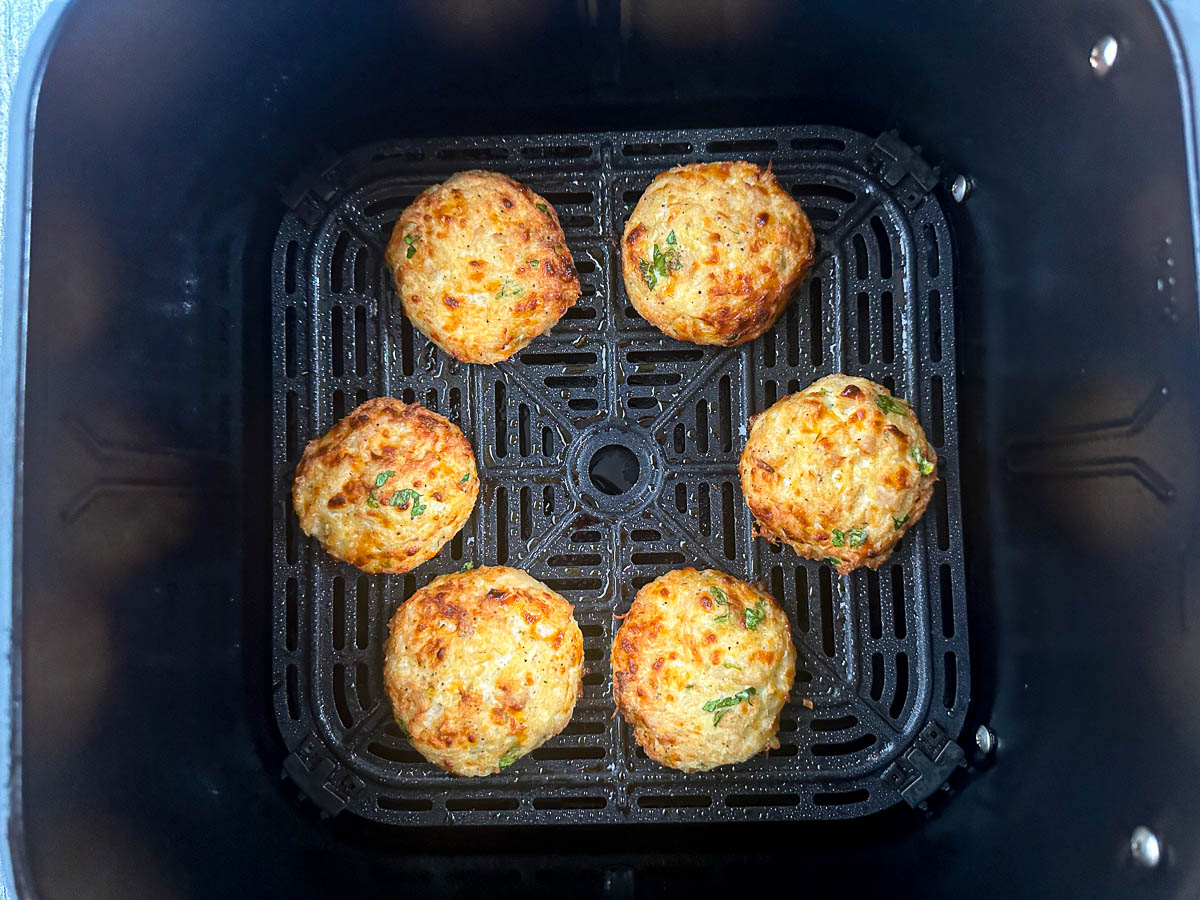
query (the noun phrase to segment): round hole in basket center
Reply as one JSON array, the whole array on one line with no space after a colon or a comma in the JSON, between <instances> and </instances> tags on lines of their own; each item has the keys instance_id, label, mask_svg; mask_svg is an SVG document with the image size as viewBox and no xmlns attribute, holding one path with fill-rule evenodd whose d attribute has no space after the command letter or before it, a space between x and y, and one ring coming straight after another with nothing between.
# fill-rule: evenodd
<instances>
[{"instance_id":1,"label":"round hole in basket center","mask_svg":"<svg viewBox=\"0 0 1200 900\"><path fill-rule=\"evenodd\" d=\"M660 491L665 473L657 442L652 435L623 421L607 419L588 426L571 441L566 454L567 486L589 513L608 519L621 518L653 501Z\"/></svg>"},{"instance_id":2,"label":"round hole in basket center","mask_svg":"<svg viewBox=\"0 0 1200 900\"><path fill-rule=\"evenodd\" d=\"M589 480L597 489L608 496L618 496L626 493L638 483L641 473L641 465L635 453L627 447L619 444L608 444L597 449L591 458L588 467Z\"/></svg>"}]
</instances>

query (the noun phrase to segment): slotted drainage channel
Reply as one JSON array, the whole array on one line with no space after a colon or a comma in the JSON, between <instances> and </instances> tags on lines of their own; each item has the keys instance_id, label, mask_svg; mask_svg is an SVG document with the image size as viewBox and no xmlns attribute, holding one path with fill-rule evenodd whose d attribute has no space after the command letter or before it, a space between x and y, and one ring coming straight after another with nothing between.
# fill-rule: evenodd
<instances>
[{"instance_id":1,"label":"slotted drainage channel","mask_svg":"<svg viewBox=\"0 0 1200 900\"><path fill-rule=\"evenodd\" d=\"M374 145L340 159L297 196L279 231L272 266L274 414L273 673L276 719L288 750L285 770L321 808L394 824L541 823L850 818L931 795L962 757L957 745L969 694L955 391L951 241L930 168L890 132L876 140L841 128L785 128L406 141ZM382 687L382 649L389 616L419 586L468 562L520 566L571 600L584 635L587 675L574 718L564 732L497 776L456 779L422 761L393 724ZM608 647L638 588L664 572L686 565L717 568L766 585L789 613L800 656L796 684L782 719L779 748L740 765L686 776L648 761L612 708ZM750 416L817 378L838 371L869 377L911 400L938 453L940 480L928 512L884 567L845 576L754 539L735 470ZM776 326L759 340L730 350L668 340L636 315L624 293L616 249L623 223L654 173L683 162L740 158L768 164L811 216L819 241L816 267ZM464 366L438 351L401 315L382 255L394 222L422 188L471 166L508 172L555 203L579 271L583 296L552 332L498 366ZM299 531L288 492L301 449L357 404L380 394L420 403L456 421L475 446L481 474L480 502L466 528L433 560L405 576L367 576L328 557Z\"/></svg>"}]
</instances>

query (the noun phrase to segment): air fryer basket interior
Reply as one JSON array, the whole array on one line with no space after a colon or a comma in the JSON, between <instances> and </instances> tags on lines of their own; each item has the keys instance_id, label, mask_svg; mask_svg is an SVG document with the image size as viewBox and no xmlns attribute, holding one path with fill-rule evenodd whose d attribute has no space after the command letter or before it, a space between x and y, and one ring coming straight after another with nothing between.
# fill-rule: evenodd
<instances>
[{"instance_id":1,"label":"air fryer basket interior","mask_svg":"<svg viewBox=\"0 0 1200 900\"><path fill-rule=\"evenodd\" d=\"M444 139L379 142L344 156L291 198L272 257L272 677L275 717L289 752L284 770L326 814L350 813L393 825L664 823L681 821L842 819L926 802L965 758L957 745L970 693L955 395L952 245L931 169L891 132L876 140L845 129L811 126ZM584 636L585 672L573 719L564 732L496 776L458 780L430 768L394 724L382 677L385 625L403 599L462 564L515 565L569 597ZM614 711L609 650L638 589L686 563L721 570L766 585L788 616L799 653L795 685L780 722L779 746L743 764L685 777L650 760ZM928 512L882 568L845 575L755 538L736 474L747 421L780 398L834 372L870 377L911 401L937 453L938 480ZM802 200L817 237L814 271L780 320L759 339L734 348L681 344L648 324L629 303L619 274L618 233L653 175L674 164L740 158L770 166L779 183ZM460 167L482 162L518 178L556 206L584 293L552 332L494 367L459 364L414 330L399 308L383 252L398 217L418 193ZM303 537L291 505L291 486L306 438L323 433L360 401L382 394L420 403L456 422L475 445L481 496L469 521L438 557L403 577L369 576L333 559Z\"/></svg>"},{"instance_id":2,"label":"air fryer basket interior","mask_svg":"<svg viewBox=\"0 0 1200 900\"><path fill-rule=\"evenodd\" d=\"M1156 7L1122 3L1001 5L824 3L507 0L503 3L229 4L76 1L66 14L41 84L34 148L21 525L19 793L15 834L19 881L46 896L75 896L99 884L144 897L359 892L407 883L435 894L486 886L494 896L568 887L576 895L653 894L669 882L706 890L751 869L823 886L961 895L968 884L1011 884L1014 893L1193 895L1200 889L1200 716L1196 627L1196 290L1183 109L1167 31ZM924 814L901 806L852 823L667 823L634 827L397 829L345 815L326 820L280 773L285 753L271 708L271 252L289 198L341 155L374 141L460 134L517 135L790 124L897 132L943 173L968 175L973 189L960 206L940 187L954 241L959 447L972 689L967 738L985 721L999 737L997 753L960 773ZM1129 833L1150 824L1167 842L1166 864L1146 874L1128 862ZM1115 67L1100 77L1087 52L1106 34L1121 46Z\"/></svg>"}]
</instances>

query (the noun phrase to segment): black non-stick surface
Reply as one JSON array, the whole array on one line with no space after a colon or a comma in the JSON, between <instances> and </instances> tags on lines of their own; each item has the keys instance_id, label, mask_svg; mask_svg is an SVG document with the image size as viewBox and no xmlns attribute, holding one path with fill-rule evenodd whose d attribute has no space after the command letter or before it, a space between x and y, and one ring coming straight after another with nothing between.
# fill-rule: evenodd
<instances>
[{"instance_id":1,"label":"black non-stick surface","mask_svg":"<svg viewBox=\"0 0 1200 900\"><path fill-rule=\"evenodd\" d=\"M366 147L341 159L294 192L277 240L272 269L274 514L273 673L276 719L290 753L285 769L321 808L394 824L603 822L850 818L929 795L953 766L969 695L955 392L952 247L930 171L887 135L878 141L842 128L795 127L400 141ZM393 725L381 681L383 644L390 615L417 587L468 562L520 566L571 600L584 635L587 673L573 720L563 733L497 776L454 778L423 761ZM782 721L779 748L739 766L686 776L649 761L613 710L607 653L616 625L642 584L679 566L713 567L766 585L789 613L800 655L796 683ZM844 576L754 538L735 469L750 416L823 375L839 371L871 377L912 402L939 456L939 483L927 514L885 566ZM817 265L777 325L759 340L733 349L701 347L668 339L637 316L625 297L616 247L624 222L654 173L683 162L740 158L770 165L811 217L819 242ZM466 365L448 358L409 325L396 303L382 253L396 218L421 189L464 167L503 171L528 184L556 206L579 271L584 294L552 332L497 366ZM419 402L457 422L475 446L481 479L480 502L466 527L435 559L406 576L369 576L332 559L300 532L289 498L299 451L358 403L378 394Z\"/></svg>"}]
</instances>

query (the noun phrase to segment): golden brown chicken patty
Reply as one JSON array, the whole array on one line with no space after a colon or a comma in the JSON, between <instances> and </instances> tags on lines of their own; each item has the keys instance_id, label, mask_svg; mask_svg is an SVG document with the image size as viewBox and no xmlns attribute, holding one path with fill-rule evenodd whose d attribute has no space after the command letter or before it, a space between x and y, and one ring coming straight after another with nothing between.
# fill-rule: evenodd
<instances>
[{"instance_id":1,"label":"golden brown chicken patty","mask_svg":"<svg viewBox=\"0 0 1200 900\"><path fill-rule=\"evenodd\" d=\"M651 759L688 773L742 761L777 744L779 717L793 684L796 656L787 617L768 594L723 572L688 568L667 573L641 588L615 637L611 652L614 697L619 710L634 729L634 737Z\"/></svg>"},{"instance_id":2,"label":"golden brown chicken patty","mask_svg":"<svg viewBox=\"0 0 1200 900\"><path fill-rule=\"evenodd\" d=\"M918 521L928 505L936 478L937 458L909 404L870 380L837 374L820 379L802 391L783 398L751 421L749 437L738 465L744 496L758 523L759 534L771 541L786 543L803 557L831 560L842 574L864 565L875 569L884 562L902 535Z\"/></svg>"},{"instance_id":3,"label":"golden brown chicken patty","mask_svg":"<svg viewBox=\"0 0 1200 900\"><path fill-rule=\"evenodd\" d=\"M485 567L439 577L412 595L392 617L384 667L384 683L396 719L415 748L433 764L458 775L494 774L557 734L568 724L582 687L583 639L568 601L522 571L506 567Z\"/></svg>"},{"instance_id":4,"label":"golden brown chicken patty","mask_svg":"<svg viewBox=\"0 0 1200 900\"><path fill-rule=\"evenodd\" d=\"M370 573L406 573L434 556L467 522L478 496L478 479L472 447L457 426L437 413L387 397L369 400L355 409L320 438L307 444L293 482L293 504L305 533L318 539L328 554Z\"/></svg>"},{"instance_id":5,"label":"golden brown chicken patty","mask_svg":"<svg viewBox=\"0 0 1200 900\"><path fill-rule=\"evenodd\" d=\"M483 171L464 171L423 191L397 221L385 255L403 308L411 323L443 350L463 362L495 363L506 359L552 327L581 294L574 264L555 210L544 198L506 175Z\"/></svg>"},{"instance_id":6,"label":"golden brown chicken patty","mask_svg":"<svg viewBox=\"0 0 1200 900\"><path fill-rule=\"evenodd\" d=\"M747 161L687 164L657 175L641 197L625 227L621 255L626 292L639 314L672 338L698 343L731 346L757 338L774 323L813 264L815 244L813 230L803 209L778 183L773 173Z\"/></svg>"}]
</instances>

